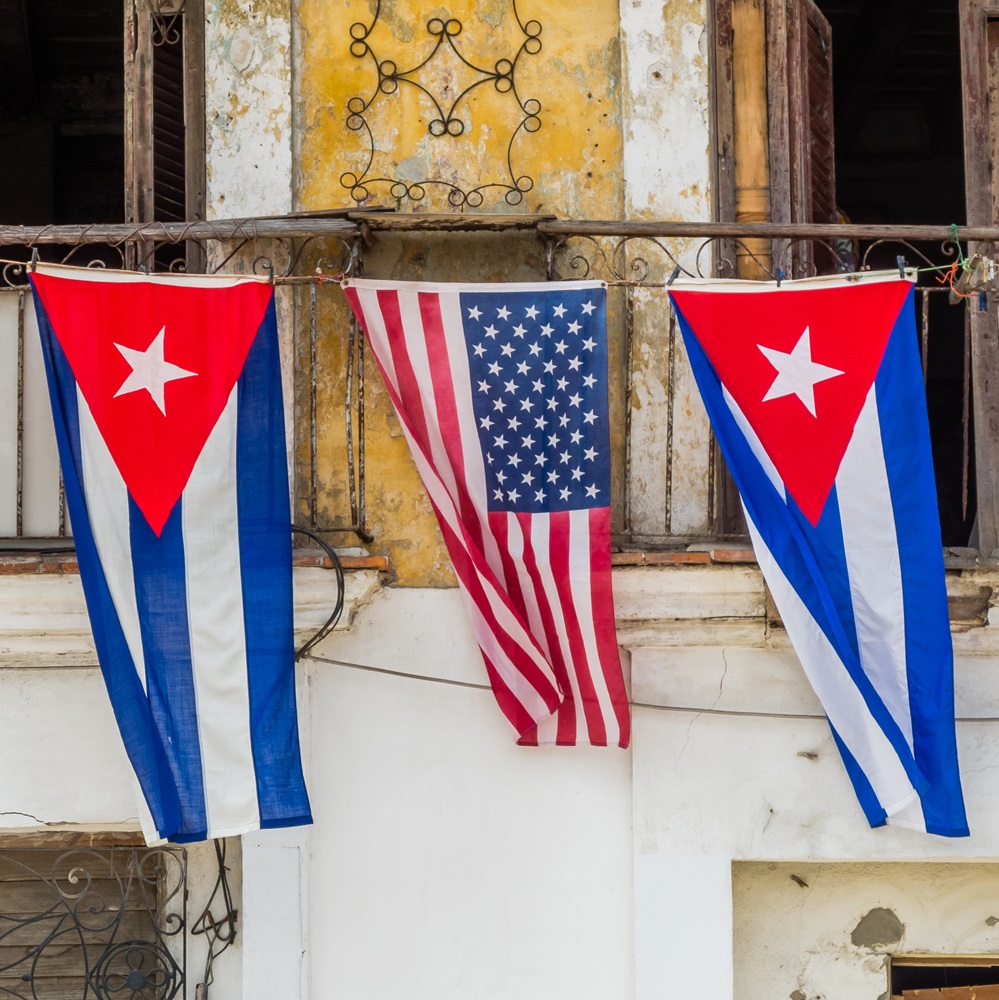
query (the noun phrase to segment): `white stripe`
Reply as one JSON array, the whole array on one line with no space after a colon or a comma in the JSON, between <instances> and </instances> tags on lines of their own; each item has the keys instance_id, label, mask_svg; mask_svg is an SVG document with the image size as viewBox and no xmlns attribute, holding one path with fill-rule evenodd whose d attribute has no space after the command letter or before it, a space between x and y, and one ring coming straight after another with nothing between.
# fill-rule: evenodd
<instances>
[{"instance_id":1,"label":"white stripe","mask_svg":"<svg viewBox=\"0 0 999 1000\"><path fill-rule=\"evenodd\" d=\"M131 556L130 523L128 496L125 485L81 391L77 388L77 395L84 494L94 541L114 607L123 633L144 690L146 686L146 675Z\"/></svg>"},{"instance_id":2,"label":"white stripe","mask_svg":"<svg viewBox=\"0 0 999 1000\"><path fill-rule=\"evenodd\" d=\"M770 481L781 497L786 503L786 491L782 480L774 464L765 450L757 434L734 398L726 388L722 386L723 397L733 418L743 435L752 452Z\"/></svg>"},{"instance_id":3,"label":"white stripe","mask_svg":"<svg viewBox=\"0 0 999 1000\"><path fill-rule=\"evenodd\" d=\"M404 346L408 353L414 377L419 389L431 459L452 498L458 495L457 479L441 431L434 387L419 303L416 293L405 291L398 294L400 317L404 333Z\"/></svg>"},{"instance_id":4,"label":"white stripe","mask_svg":"<svg viewBox=\"0 0 999 1000\"><path fill-rule=\"evenodd\" d=\"M775 281L761 281L738 279L697 278L682 276L671 286L671 290L682 291L708 291L714 293L772 292L778 289L782 292L810 291L826 287L847 287L858 284L866 284L905 280L914 285L916 281L916 269L907 267L904 280L900 278L898 270L864 272L848 275L821 275L783 281L779 284Z\"/></svg>"},{"instance_id":5,"label":"white stripe","mask_svg":"<svg viewBox=\"0 0 999 1000\"><path fill-rule=\"evenodd\" d=\"M590 742L587 720L584 713L577 675L573 665L573 658L562 607L552 571L550 555L550 543L551 521L547 515L534 515L531 520L531 542L544 595L538 594L538 600L545 600L550 610L566 670L574 704L576 708L576 725L575 744L586 744Z\"/></svg>"},{"instance_id":6,"label":"white stripe","mask_svg":"<svg viewBox=\"0 0 999 1000\"><path fill-rule=\"evenodd\" d=\"M37 273L63 279L102 283L173 285L188 288L226 288L248 283L271 284L271 278L252 275L235 275L231 273L206 274L150 274L132 271L120 271L102 268L88 268L46 263L37 263Z\"/></svg>"},{"instance_id":7,"label":"white stripe","mask_svg":"<svg viewBox=\"0 0 999 1000\"><path fill-rule=\"evenodd\" d=\"M917 798L903 809L888 817L887 821L889 825L915 830L921 832L927 832L926 824L921 800Z\"/></svg>"},{"instance_id":8,"label":"white stripe","mask_svg":"<svg viewBox=\"0 0 999 1000\"><path fill-rule=\"evenodd\" d=\"M250 715L239 542L236 478L237 390L235 386L219 419L205 443L182 496L182 516L190 644L209 838L225 835L230 831L256 829L260 821L250 729Z\"/></svg>"},{"instance_id":9,"label":"white stripe","mask_svg":"<svg viewBox=\"0 0 999 1000\"><path fill-rule=\"evenodd\" d=\"M396 395L400 394L398 379L385 322L375 290L370 290L365 286L358 286L356 290L361 311L364 318L364 325L371 346L380 364L389 387Z\"/></svg>"},{"instance_id":10,"label":"white stripe","mask_svg":"<svg viewBox=\"0 0 999 1000\"><path fill-rule=\"evenodd\" d=\"M447 348L465 470L465 484L479 519L486 561L501 582L508 586L497 541L488 524L488 502L485 470L475 417L467 347L463 325L459 294L440 294L441 316Z\"/></svg>"},{"instance_id":11,"label":"white stripe","mask_svg":"<svg viewBox=\"0 0 999 1000\"><path fill-rule=\"evenodd\" d=\"M521 525L515 514L509 511L506 515L507 527L507 547L511 560L516 568L521 590L526 597L525 602L530 632L543 652L547 660L551 662L551 652L547 633L543 625L540 612L540 601L534 583L524 561L526 541ZM558 711L548 715L538 722L535 738L539 746L553 745L557 742L558 732Z\"/></svg>"},{"instance_id":12,"label":"white stripe","mask_svg":"<svg viewBox=\"0 0 999 1000\"><path fill-rule=\"evenodd\" d=\"M508 511L505 515L507 523L507 549L512 562L516 568L520 589L528 598L525 602L530 632L535 638L549 660L551 656L547 634L542 621L539 602L529 599L535 592L534 582L524 562L525 546L525 539L520 522L514 513Z\"/></svg>"},{"instance_id":13,"label":"white stripe","mask_svg":"<svg viewBox=\"0 0 999 1000\"><path fill-rule=\"evenodd\" d=\"M570 675L590 665L589 674L606 730L606 737L609 745L616 745L620 739L620 729L602 667L593 618L593 596L591 582L593 574L590 558L590 542L589 509L570 511L569 564L569 582L580 631L586 654L585 664L570 661ZM583 712L583 705L578 704L577 712Z\"/></svg>"},{"instance_id":14,"label":"white stripe","mask_svg":"<svg viewBox=\"0 0 999 1000\"><path fill-rule=\"evenodd\" d=\"M546 282L492 283L436 282L417 282L382 279L372 279L352 278L344 281L342 286L356 289L359 295L368 290L375 292L382 290L405 292L428 292L439 294L491 292L548 292L554 288L568 290L602 289L606 287L606 283L599 280L589 280Z\"/></svg>"},{"instance_id":15,"label":"white stripe","mask_svg":"<svg viewBox=\"0 0 999 1000\"><path fill-rule=\"evenodd\" d=\"M129 510L127 490L82 393L77 386L77 397L82 469L82 487L97 552L120 626L144 691L146 687L145 663L134 584L129 525ZM133 791L141 830L148 846L163 842L137 777L133 773Z\"/></svg>"},{"instance_id":16,"label":"white stripe","mask_svg":"<svg viewBox=\"0 0 999 1000\"><path fill-rule=\"evenodd\" d=\"M906 666L903 589L893 509L884 457L875 390L872 385L837 475L836 486L861 662L865 672L905 735L911 750L913 746Z\"/></svg>"},{"instance_id":17,"label":"white stripe","mask_svg":"<svg viewBox=\"0 0 999 1000\"><path fill-rule=\"evenodd\" d=\"M554 690L559 688L550 666L539 652L534 641L504 601L504 597L488 577L477 573L490 614L477 605L463 585L460 589L469 615L473 633L483 653L492 663L502 681L532 719L546 719L551 713L537 689L511 664L496 635L493 621L520 647L548 680ZM397 290L398 282L354 282L369 341L382 369L389 388L397 400L401 395L389 337L377 295L378 288ZM420 476L443 521L463 545L463 535L456 506L441 477L411 433L409 416L395 407ZM434 415L426 421L440 447L440 436ZM409 351L410 360L417 371L413 352ZM450 471L450 464L445 457L444 468ZM427 286L427 290L437 290L435 286ZM423 343L422 330L418 341ZM400 311L404 309L400 296Z\"/></svg>"},{"instance_id":18,"label":"white stripe","mask_svg":"<svg viewBox=\"0 0 999 1000\"><path fill-rule=\"evenodd\" d=\"M532 718L537 719L549 714L549 710L537 691L511 663L497 641L492 625L463 586L461 592L469 612L474 636L485 654L489 657L503 681ZM505 603L499 592L487 576L477 574L493 619L528 656L549 680L553 688L557 690L558 685L550 666L538 652L532 639ZM459 518L453 502L419 445L411 435L408 423L399 415L416 465L429 495L436 505L444 522L460 540L462 536Z\"/></svg>"},{"instance_id":19,"label":"white stripe","mask_svg":"<svg viewBox=\"0 0 999 1000\"><path fill-rule=\"evenodd\" d=\"M864 671L905 736L911 751L914 747L906 662L903 586L894 515L884 455L876 393L872 385L837 475L836 486L861 664ZM916 801L906 808L904 816L896 816L895 824L925 830L921 801Z\"/></svg>"},{"instance_id":20,"label":"white stripe","mask_svg":"<svg viewBox=\"0 0 999 1000\"><path fill-rule=\"evenodd\" d=\"M802 666L832 725L868 779L882 807L888 815L893 815L915 800L917 796L895 750L870 713L865 702L838 655L785 576L746 511L747 522L759 564Z\"/></svg>"}]
</instances>

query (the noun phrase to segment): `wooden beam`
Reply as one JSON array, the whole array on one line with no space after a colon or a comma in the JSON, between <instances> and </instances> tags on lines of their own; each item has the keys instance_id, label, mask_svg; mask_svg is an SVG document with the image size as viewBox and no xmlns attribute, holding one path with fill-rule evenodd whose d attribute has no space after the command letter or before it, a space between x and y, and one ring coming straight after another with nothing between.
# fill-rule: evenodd
<instances>
[{"instance_id":1,"label":"wooden beam","mask_svg":"<svg viewBox=\"0 0 999 1000\"><path fill-rule=\"evenodd\" d=\"M973 226L995 226L998 221L995 205L991 154L996 126L989 111L995 111L996 97L995 87L990 85L989 45L997 40L989 37L990 22L985 15L983 0L959 0L965 146L966 199L968 223ZM999 336L996 307L992 303L986 312L971 307L971 374L978 506L977 513L978 549L988 555L999 547Z\"/></svg>"},{"instance_id":2,"label":"wooden beam","mask_svg":"<svg viewBox=\"0 0 999 1000\"><path fill-rule=\"evenodd\" d=\"M766 17L764 0L732 0L732 65L734 100L734 143L735 221L757 223L769 220L771 210L768 130ZM737 248L737 270L740 277L761 278L766 276L770 260L769 247L766 242L753 242Z\"/></svg>"}]
</instances>

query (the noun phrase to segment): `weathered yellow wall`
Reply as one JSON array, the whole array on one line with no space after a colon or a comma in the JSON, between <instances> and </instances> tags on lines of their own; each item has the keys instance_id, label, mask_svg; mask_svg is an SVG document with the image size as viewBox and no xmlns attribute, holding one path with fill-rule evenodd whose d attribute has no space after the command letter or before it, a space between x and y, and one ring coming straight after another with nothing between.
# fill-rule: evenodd
<instances>
[{"instance_id":1,"label":"weathered yellow wall","mask_svg":"<svg viewBox=\"0 0 999 1000\"><path fill-rule=\"evenodd\" d=\"M298 93L296 207L305 211L355 206L341 175L447 181L467 192L481 185L512 182L506 157L511 135L523 116L511 93L498 93L490 81L476 88L454 109L465 130L460 136L431 136L427 125L435 116L432 102L415 88L401 83L398 93L380 95L365 114L376 148L371 168L364 174L369 148L365 131L346 128L351 98L370 98L378 80L370 55L357 59L350 54L351 24L372 25L376 4L371 0L298 0ZM552 5L535 2L518 5L521 22L540 21L540 52L521 54L514 79L521 101L540 101L539 131L518 133L510 150L513 177L529 176L534 182L519 204L509 205L502 187L483 189L480 211L548 213L569 217L616 217L624 211L617 0L569 0ZM397 420L368 355L366 457L368 525L376 540L370 548L391 556L401 584L450 585L453 574ZM537 280L545 278L545 247L535 235L376 236L363 258L367 276L443 280ZM514 55L525 39L509 0L455 0L451 7L426 5L413 0L385 0L367 42L380 61L393 60L400 70L420 64L434 46L427 22L455 18L463 24L455 43L469 62L486 68ZM343 523L348 508L344 456L343 402L347 309L336 290L322 289L318 297L320 521ZM477 76L450 52L439 52L417 75L445 110ZM448 187L427 184L423 203L397 199L389 182L364 182L367 193L360 206L389 206L404 211L456 211L446 202ZM307 437L298 452L300 472L307 472ZM333 538L349 544L348 535Z\"/></svg>"}]
</instances>

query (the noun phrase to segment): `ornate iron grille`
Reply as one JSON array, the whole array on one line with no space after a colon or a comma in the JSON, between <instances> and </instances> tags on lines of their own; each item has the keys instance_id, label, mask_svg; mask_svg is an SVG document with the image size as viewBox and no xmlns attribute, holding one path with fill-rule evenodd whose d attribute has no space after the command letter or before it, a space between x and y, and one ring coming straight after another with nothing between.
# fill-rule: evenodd
<instances>
[{"instance_id":1,"label":"ornate iron grille","mask_svg":"<svg viewBox=\"0 0 999 1000\"><path fill-rule=\"evenodd\" d=\"M187 859L183 849L112 847L106 849L0 849L0 996L20 1000L170 1000L184 995L186 951L185 944Z\"/></svg>"},{"instance_id":2,"label":"ornate iron grille","mask_svg":"<svg viewBox=\"0 0 999 1000\"><path fill-rule=\"evenodd\" d=\"M493 60L493 66L480 65L482 39L458 41L466 26L455 17L432 16L426 23L427 38L432 42L428 52L424 46L425 38L414 38L420 54L410 57L415 63L405 68L394 59L384 58L373 49L372 34L381 16L381 1L377 0L369 22L355 21L350 27L350 54L357 60L370 60L376 75L373 88L366 96L354 96L347 102L346 128L363 136L367 150L363 167L342 173L340 181L355 202L364 202L375 187L386 187L393 198L421 204L428 196L428 188L444 190L449 209L481 209L488 191L495 188L510 207L520 205L535 183L529 175L516 172L515 153L518 136L537 132L541 126L541 103L536 98L523 96L519 89L517 71L523 56L535 56L542 50L542 24L536 19L523 20L514 0L510 8L521 38L506 56ZM399 175L372 176L378 145L371 121L375 106L407 86L419 92L424 101L428 135L435 139L456 140L468 131L471 121L468 106L475 90L489 85L499 94L512 98L511 113L516 121L509 134L505 158L506 176L466 187L442 176L408 180ZM452 55L470 76L465 85L456 95L448 86L441 91L427 78L446 55ZM489 121L491 128L504 129L509 123Z\"/></svg>"}]
</instances>

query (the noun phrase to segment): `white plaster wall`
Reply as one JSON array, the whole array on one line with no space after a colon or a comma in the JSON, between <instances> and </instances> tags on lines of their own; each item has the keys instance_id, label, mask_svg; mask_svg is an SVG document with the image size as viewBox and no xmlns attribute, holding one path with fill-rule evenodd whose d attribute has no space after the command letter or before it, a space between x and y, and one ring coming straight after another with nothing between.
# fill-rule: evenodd
<instances>
[{"instance_id":1,"label":"white plaster wall","mask_svg":"<svg viewBox=\"0 0 999 1000\"><path fill-rule=\"evenodd\" d=\"M760 862L736 864L733 868L735 997L739 1000L773 1000L779 998L849 997L853 1000L879 1000L888 991L888 965L891 954L992 955L999 953L999 926L996 922L999 892L999 864L815 864ZM873 910L886 909L897 918L897 924L886 914L873 914L875 933L866 932L860 922Z\"/></svg>"},{"instance_id":2,"label":"white plaster wall","mask_svg":"<svg viewBox=\"0 0 999 1000\"><path fill-rule=\"evenodd\" d=\"M206 7L206 43L207 201L209 218L234 218L282 214L292 210L292 168L291 13L290 0L208 0Z\"/></svg>"},{"instance_id":3,"label":"white plaster wall","mask_svg":"<svg viewBox=\"0 0 999 1000\"><path fill-rule=\"evenodd\" d=\"M0 670L0 836L0 843L6 835L42 830L97 831L139 831L133 779L98 668L48 668ZM208 902L218 869L212 843L188 845L188 928ZM236 945L216 963L212 1000L239 1000L242 996L239 938ZM196 986L203 978L207 939L188 935L188 1000L194 1000ZM240 905L240 853L238 841L230 841L228 855L237 909ZM223 912L217 901L213 911L218 918Z\"/></svg>"},{"instance_id":4,"label":"white plaster wall","mask_svg":"<svg viewBox=\"0 0 999 1000\"><path fill-rule=\"evenodd\" d=\"M484 667L468 632L456 591L383 591L357 615L353 629L326 642L317 661L310 668L314 826L311 864L313 997L348 997L352 1000L510 1000L602 1000L633 996L630 753L616 749L518 748L484 681ZM359 664L414 676L400 676L360 669Z\"/></svg>"}]
</instances>

